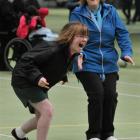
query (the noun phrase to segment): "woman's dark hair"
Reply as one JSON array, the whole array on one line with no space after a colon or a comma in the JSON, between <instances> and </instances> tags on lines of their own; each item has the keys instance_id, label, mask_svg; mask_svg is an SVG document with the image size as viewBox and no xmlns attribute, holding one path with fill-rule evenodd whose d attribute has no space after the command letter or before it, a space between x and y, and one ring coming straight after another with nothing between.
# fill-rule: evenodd
<instances>
[{"instance_id":1,"label":"woman's dark hair","mask_svg":"<svg viewBox=\"0 0 140 140\"><path fill-rule=\"evenodd\" d=\"M87 5L87 0L80 0L81 5ZM103 4L104 0L100 0L100 3Z\"/></svg>"}]
</instances>

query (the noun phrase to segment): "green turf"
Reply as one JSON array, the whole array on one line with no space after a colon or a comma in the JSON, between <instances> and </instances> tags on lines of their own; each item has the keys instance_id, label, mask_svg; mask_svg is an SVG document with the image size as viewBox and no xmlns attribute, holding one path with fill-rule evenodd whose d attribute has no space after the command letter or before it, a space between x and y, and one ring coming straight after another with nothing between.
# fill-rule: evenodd
<instances>
[{"instance_id":1,"label":"green turf","mask_svg":"<svg viewBox=\"0 0 140 140\"><path fill-rule=\"evenodd\" d=\"M88 127L87 122L87 98L82 88L81 84L77 82L74 75L69 74L69 83L63 86L58 85L51 89L49 93L49 97L54 106L54 115L51 127L49 133L49 140L85 140L85 135L84 133ZM134 51L134 58L136 65L134 66L129 65L128 68L120 68L120 79L118 83L118 91L119 95L118 100L118 105L116 113L115 122L115 134L120 140L124 139L125 140L140 140L140 108L139 110L140 104L140 60L140 33L131 35ZM0 96L1 94L0 103L0 140L11 140L10 132L13 127L17 127L21 123L32 116L25 109L15 95L10 85L11 72L0 72ZM50 9L50 15L47 19L48 26L54 30L54 31L59 32L60 28L67 22L67 18L68 10L62 9ZM135 33L135 31L140 32L139 23L135 23L135 28L131 25L126 27L133 33ZM29 135L30 140L35 140L35 131Z\"/></svg>"},{"instance_id":2,"label":"green turf","mask_svg":"<svg viewBox=\"0 0 140 140\"><path fill-rule=\"evenodd\" d=\"M55 111L54 112L54 116L50 130L49 135L49 140L68 140L75 139L73 140L81 139L85 139L84 133L87 127L87 115L86 111L87 105L87 101L86 103L87 98L80 84L76 80L74 75L69 74L69 83L63 86L59 85L59 84L49 91L49 95L50 101L53 103ZM118 138L137 137L139 138L135 140L140 140L140 113L139 109L140 103L140 93L139 95L140 87L140 81L137 77L138 73L139 73L138 69L129 69L121 69L120 74L120 80L118 84L118 90L119 94L118 103L118 107L116 112L115 123L116 130L115 133ZM0 105L0 140L9 140L10 138L6 136L1 136L1 134L9 135L11 128L16 127L23 121L32 116L23 108L23 107L19 101L16 97L10 85L10 80L11 74L8 72L0 72L0 90L1 96L0 101L1 107ZM32 140L36 137L34 132L29 135ZM130 138L130 140L134 140L132 139Z\"/></svg>"},{"instance_id":3,"label":"green turf","mask_svg":"<svg viewBox=\"0 0 140 140\"><path fill-rule=\"evenodd\" d=\"M68 16L69 12L68 9L57 9L49 8L49 14L46 19L47 19L47 23L48 27L50 27L53 31L58 32L59 32L62 27L68 22ZM132 33L140 33L140 22L136 22L135 24L130 23L130 25L127 25L128 30ZM118 12L124 23L125 23L125 18L122 12L120 11L122 10L118 10ZM132 10L132 17L134 13L134 10Z\"/></svg>"},{"instance_id":4,"label":"green turf","mask_svg":"<svg viewBox=\"0 0 140 140\"><path fill-rule=\"evenodd\" d=\"M59 32L62 27L67 23L68 23L68 15L69 11L66 9L50 9L49 12L49 17L48 15L46 19L47 25L47 26L53 30L53 31L58 32Z\"/></svg>"}]
</instances>

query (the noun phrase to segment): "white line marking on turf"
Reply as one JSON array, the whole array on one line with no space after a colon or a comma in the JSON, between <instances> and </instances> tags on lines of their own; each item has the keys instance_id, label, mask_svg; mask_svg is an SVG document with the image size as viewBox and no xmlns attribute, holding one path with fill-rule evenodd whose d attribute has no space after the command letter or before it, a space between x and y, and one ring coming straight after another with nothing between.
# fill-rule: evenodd
<instances>
[{"instance_id":1,"label":"white line marking on turf","mask_svg":"<svg viewBox=\"0 0 140 140\"><path fill-rule=\"evenodd\" d=\"M140 83L133 83L120 81L119 80L118 84L122 84L132 86L140 86Z\"/></svg>"},{"instance_id":2,"label":"white line marking on turf","mask_svg":"<svg viewBox=\"0 0 140 140\"><path fill-rule=\"evenodd\" d=\"M8 80L8 81L12 79L4 77L3 77L0 77L0 80Z\"/></svg>"},{"instance_id":3,"label":"white line marking on turf","mask_svg":"<svg viewBox=\"0 0 140 140\"><path fill-rule=\"evenodd\" d=\"M127 85L132 86L140 86L140 83L133 83L121 81L118 81L118 83ZM7 81L11 80L11 78L5 77L0 77L0 80L9 80Z\"/></svg>"},{"instance_id":4,"label":"white line marking on turf","mask_svg":"<svg viewBox=\"0 0 140 140\"><path fill-rule=\"evenodd\" d=\"M120 93L119 95L130 97L140 98L140 95L133 95L135 94L131 95L126 93Z\"/></svg>"},{"instance_id":5,"label":"white line marking on turf","mask_svg":"<svg viewBox=\"0 0 140 140\"><path fill-rule=\"evenodd\" d=\"M118 140L140 140L140 137L128 137L126 138L118 138ZM1 136L4 137L13 138L14 139L11 135L0 134L0 138Z\"/></svg>"},{"instance_id":6,"label":"white line marking on turf","mask_svg":"<svg viewBox=\"0 0 140 140\"><path fill-rule=\"evenodd\" d=\"M88 124L84 123L86 124L81 124L83 123L79 124L53 124L50 126L54 128L67 127L79 127L88 126ZM114 122L116 126L117 125L140 125L140 122ZM9 129L17 127L18 126L0 126L0 129L4 130L5 129Z\"/></svg>"},{"instance_id":7,"label":"white line marking on turf","mask_svg":"<svg viewBox=\"0 0 140 140\"><path fill-rule=\"evenodd\" d=\"M67 88L79 89L84 90L83 88L74 86L64 85L59 85L59 84L56 86L61 87L59 86ZM140 98L140 95L136 95L132 94L131 95L126 93L120 93L119 95L125 96L129 97ZM138 83L133 83L123 82L119 82L119 83L128 85L131 86L129 85L134 86L140 86L140 84ZM0 80L10 80L10 78L2 77L0 77Z\"/></svg>"},{"instance_id":8,"label":"white line marking on turf","mask_svg":"<svg viewBox=\"0 0 140 140\"><path fill-rule=\"evenodd\" d=\"M5 137L14 138L10 135L0 134L0 138L1 136Z\"/></svg>"},{"instance_id":9,"label":"white line marking on turf","mask_svg":"<svg viewBox=\"0 0 140 140\"><path fill-rule=\"evenodd\" d=\"M118 138L118 140L140 140L140 137L129 137L127 138Z\"/></svg>"},{"instance_id":10,"label":"white line marking on turf","mask_svg":"<svg viewBox=\"0 0 140 140\"><path fill-rule=\"evenodd\" d=\"M73 86L63 85L56 85L59 87L71 88L76 89L85 90L82 88ZM140 98L140 95L136 95L132 94L132 95L125 93L120 93L122 94L118 94L124 96L133 97Z\"/></svg>"}]
</instances>

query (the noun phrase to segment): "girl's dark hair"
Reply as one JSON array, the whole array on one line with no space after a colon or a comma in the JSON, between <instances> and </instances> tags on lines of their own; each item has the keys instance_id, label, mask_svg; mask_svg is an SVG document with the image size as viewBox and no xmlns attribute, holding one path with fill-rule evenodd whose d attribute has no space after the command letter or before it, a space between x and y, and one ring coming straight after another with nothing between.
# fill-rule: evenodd
<instances>
[{"instance_id":1,"label":"girl's dark hair","mask_svg":"<svg viewBox=\"0 0 140 140\"><path fill-rule=\"evenodd\" d=\"M33 5L29 5L31 6L28 6L25 10L26 13L30 16L34 16L38 15L38 9Z\"/></svg>"}]
</instances>

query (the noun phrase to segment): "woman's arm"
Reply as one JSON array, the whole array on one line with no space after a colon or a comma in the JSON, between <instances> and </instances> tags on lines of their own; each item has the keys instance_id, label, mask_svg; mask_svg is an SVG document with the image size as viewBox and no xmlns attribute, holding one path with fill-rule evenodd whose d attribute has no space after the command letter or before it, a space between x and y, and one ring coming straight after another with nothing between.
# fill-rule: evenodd
<instances>
[{"instance_id":1,"label":"woman's arm","mask_svg":"<svg viewBox=\"0 0 140 140\"><path fill-rule=\"evenodd\" d=\"M113 14L114 13L113 17L114 15L114 20L116 31L115 30L116 34L116 38L119 46L121 50L121 57L123 60L125 56L130 56L131 58L132 54L132 43L130 38L129 33L125 26L123 22L120 18L116 10L115 9L114 7L113 12L114 10Z\"/></svg>"}]
</instances>

